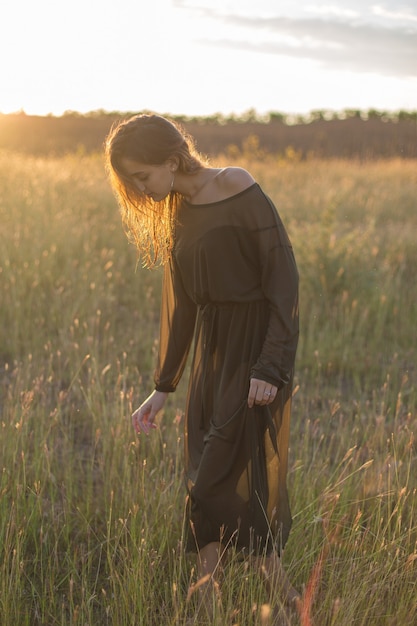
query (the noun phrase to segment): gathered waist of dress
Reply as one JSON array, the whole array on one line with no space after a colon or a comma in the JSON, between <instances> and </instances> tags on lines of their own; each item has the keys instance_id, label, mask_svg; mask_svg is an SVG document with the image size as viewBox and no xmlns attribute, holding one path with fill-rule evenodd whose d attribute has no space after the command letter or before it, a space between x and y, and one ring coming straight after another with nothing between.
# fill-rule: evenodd
<instances>
[{"instance_id":1,"label":"gathered waist of dress","mask_svg":"<svg viewBox=\"0 0 417 626\"><path fill-rule=\"evenodd\" d=\"M261 298L257 299L248 300L232 301L215 301L209 300L210 301L195 302L200 310L209 309L228 309L238 307L245 307L260 304L265 302L265 298Z\"/></svg>"},{"instance_id":2,"label":"gathered waist of dress","mask_svg":"<svg viewBox=\"0 0 417 626\"><path fill-rule=\"evenodd\" d=\"M198 303L199 314L203 321L212 321L217 318L219 314L227 312L249 310L259 307L264 307L268 300L264 299L257 299L259 300L237 301L210 301L203 303Z\"/></svg>"}]
</instances>

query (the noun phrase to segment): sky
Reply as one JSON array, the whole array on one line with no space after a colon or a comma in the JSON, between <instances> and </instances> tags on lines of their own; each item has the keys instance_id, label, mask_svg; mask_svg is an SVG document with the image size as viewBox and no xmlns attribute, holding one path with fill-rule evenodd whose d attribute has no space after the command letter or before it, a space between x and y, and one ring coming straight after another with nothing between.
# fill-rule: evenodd
<instances>
[{"instance_id":1,"label":"sky","mask_svg":"<svg viewBox=\"0 0 417 626\"><path fill-rule=\"evenodd\" d=\"M0 7L0 114L24 110L28 114L61 115L66 111L88 112L97 110L129 112L147 110L178 115L240 114L251 109L261 114L273 111L289 114L305 114L314 110L341 111L345 109L417 110L417 0L350 0L322 2L315 0L90 0L2 0Z\"/></svg>"}]
</instances>

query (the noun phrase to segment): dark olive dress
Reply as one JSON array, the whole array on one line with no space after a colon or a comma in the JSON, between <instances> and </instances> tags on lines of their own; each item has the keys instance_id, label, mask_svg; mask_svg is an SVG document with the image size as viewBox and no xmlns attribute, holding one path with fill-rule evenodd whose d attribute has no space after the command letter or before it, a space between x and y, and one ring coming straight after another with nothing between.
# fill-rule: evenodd
<instances>
[{"instance_id":1,"label":"dark olive dress","mask_svg":"<svg viewBox=\"0 0 417 626\"><path fill-rule=\"evenodd\" d=\"M185 443L185 475L188 494L189 523L188 548L196 551L211 542L220 542L256 553L282 548L289 534L291 522L286 480L293 369L298 338L298 274L290 242L276 210L257 183L227 199L212 203L195 205L183 201L178 211L174 251L164 273L159 360L155 376L156 389L167 392L174 391L183 372L187 356L194 339L193 354L186 410ZM247 408L249 382L252 376L278 386L279 392L272 405Z\"/></svg>"}]
</instances>

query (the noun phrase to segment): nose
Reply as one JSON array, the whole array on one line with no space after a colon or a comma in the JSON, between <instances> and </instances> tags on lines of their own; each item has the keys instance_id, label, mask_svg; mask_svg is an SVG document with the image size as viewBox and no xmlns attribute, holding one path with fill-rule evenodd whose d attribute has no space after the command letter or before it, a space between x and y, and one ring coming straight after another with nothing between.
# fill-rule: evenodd
<instances>
[{"instance_id":1,"label":"nose","mask_svg":"<svg viewBox=\"0 0 417 626\"><path fill-rule=\"evenodd\" d=\"M144 183L140 181L136 181L136 185L139 190L141 193L145 193L145 190L146 188Z\"/></svg>"}]
</instances>

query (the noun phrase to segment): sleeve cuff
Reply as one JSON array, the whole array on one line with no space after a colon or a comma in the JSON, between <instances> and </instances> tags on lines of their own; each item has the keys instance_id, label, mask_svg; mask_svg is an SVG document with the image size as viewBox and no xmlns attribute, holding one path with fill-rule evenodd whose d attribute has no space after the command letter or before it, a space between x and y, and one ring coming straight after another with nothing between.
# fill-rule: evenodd
<instances>
[{"instance_id":1,"label":"sleeve cuff","mask_svg":"<svg viewBox=\"0 0 417 626\"><path fill-rule=\"evenodd\" d=\"M160 392L169 393L175 392L176 388L172 386L162 385L155 385L155 390Z\"/></svg>"}]
</instances>

